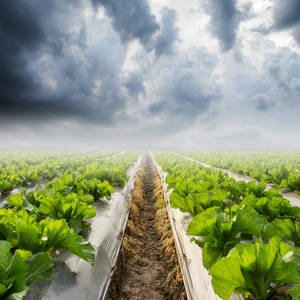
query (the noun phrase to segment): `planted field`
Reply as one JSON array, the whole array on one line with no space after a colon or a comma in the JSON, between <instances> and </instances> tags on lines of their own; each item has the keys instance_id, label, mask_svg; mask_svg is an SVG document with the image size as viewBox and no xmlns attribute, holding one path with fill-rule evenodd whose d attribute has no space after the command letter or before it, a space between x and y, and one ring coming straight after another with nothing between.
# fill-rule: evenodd
<instances>
[{"instance_id":1,"label":"planted field","mask_svg":"<svg viewBox=\"0 0 300 300\"><path fill-rule=\"evenodd\" d=\"M300 198L282 185L291 181L290 177L298 172L298 154L276 153L277 160L273 157L273 166L270 157L275 154L259 153L263 165L269 165L268 170L290 170L289 176L279 183L259 182L248 177L243 180L229 171L203 166L204 156L198 152L144 152L95 152L91 153L44 153L34 159L26 159L28 154L3 154L1 162L3 178L10 184L15 176L21 179L22 169L37 173L36 182L41 185L31 185L26 182L14 184L11 191L2 191L3 207L0 211L1 287L0 294L3 299L167 299L292 299L299 299L300 255L300 208L289 201L290 196L295 204L300 203ZM56 170L53 180L44 177L48 167ZM278 163L285 157L288 164ZM213 163L213 152L209 165Z\"/></svg>"},{"instance_id":2,"label":"planted field","mask_svg":"<svg viewBox=\"0 0 300 300\"><path fill-rule=\"evenodd\" d=\"M299 196L300 192L300 152L285 151L272 151L268 152L250 151L231 151L227 152L223 151L195 152L181 151L180 154L197 160L204 163L220 168L229 170L237 174L249 176L262 183L271 183L275 185L276 189L288 188L292 191L295 191Z\"/></svg>"},{"instance_id":3,"label":"planted field","mask_svg":"<svg viewBox=\"0 0 300 300\"><path fill-rule=\"evenodd\" d=\"M65 153L61 152L27 152L23 153L19 152L8 153L0 153L0 193L11 191L18 187L22 187L30 183L35 183L44 179L53 179L56 175L68 170L73 171L80 167L86 167L87 164L106 157L111 156L118 152L108 152L94 153L82 152L78 153L74 152Z\"/></svg>"},{"instance_id":4,"label":"planted field","mask_svg":"<svg viewBox=\"0 0 300 300\"><path fill-rule=\"evenodd\" d=\"M142 300L146 299L203 300L300 300L300 75L300 0L191 0L187 1L153 0L0 0L0 299L49 300Z\"/></svg>"},{"instance_id":5,"label":"planted field","mask_svg":"<svg viewBox=\"0 0 300 300\"><path fill-rule=\"evenodd\" d=\"M248 182L236 180L223 171L205 167L197 162L192 161L174 154L166 153L159 153L155 154L157 161L168 174L166 181L169 187L173 190L170 196L170 206L192 216L186 232L192 237L191 241L197 244L202 250L203 264L212 277L212 285L216 294L223 299L233 298L232 293L241 294L252 299L289 299L293 296L298 299L299 267L299 224L300 208L291 206L290 202L284 198L278 189L266 189L268 185L252 181ZM197 152L193 156L197 157Z\"/></svg>"},{"instance_id":6,"label":"planted field","mask_svg":"<svg viewBox=\"0 0 300 300\"><path fill-rule=\"evenodd\" d=\"M4 192L3 197L7 196L5 202L6 207L0 210L0 231L2 252L3 274L1 285L1 294L3 299L12 299L24 297L32 281L46 279L51 276L53 264L55 265L54 256L58 254L63 250L71 253L85 261L90 265L94 265L96 255L94 247L82 234L87 237L92 224L97 217L97 200L102 199L109 201L114 190L114 185L124 187L129 178L126 172L138 157L139 153L121 153L117 156L106 159L108 153L100 153L76 157L75 161L69 160L65 161L65 166L72 166L63 172L63 167L59 166L62 172L58 178L47 183L43 189L34 189L29 192L24 189L19 193L13 193L8 195ZM17 278L15 277L19 273L24 274ZM30 300L33 296L25 296ZM64 166L64 161L59 162ZM13 251L13 256L9 253ZM19 166L15 169L23 167Z\"/></svg>"}]
</instances>

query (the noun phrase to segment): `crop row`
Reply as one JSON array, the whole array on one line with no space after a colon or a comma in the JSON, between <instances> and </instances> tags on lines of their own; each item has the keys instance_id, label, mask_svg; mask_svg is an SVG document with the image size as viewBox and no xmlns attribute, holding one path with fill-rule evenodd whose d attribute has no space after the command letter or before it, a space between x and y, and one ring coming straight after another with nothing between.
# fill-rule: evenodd
<instances>
[{"instance_id":1,"label":"crop row","mask_svg":"<svg viewBox=\"0 0 300 300\"><path fill-rule=\"evenodd\" d=\"M288 200L284 199L275 188L266 192L266 185L261 183L237 181L226 173L222 171L204 167L199 164L168 153L153 153L156 160L168 174L166 182L172 191L170 198L170 205L174 208L179 208L181 212L187 212L194 216L188 227L187 234L193 236L192 241L202 248L203 264L212 277L212 284L216 294L225 300L229 299L232 293L241 294L252 299L289 299L292 295L296 300L300 295L300 260L299 256L300 244L300 208L291 206ZM289 287L289 292L281 292L284 287ZM288 286L293 283L294 288Z\"/></svg>"},{"instance_id":2,"label":"crop row","mask_svg":"<svg viewBox=\"0 0 300 300\"><path fill-rule=\"evenodd\" d=\"M108 200L114 191L113 184L124 185L127 179L126 170L138 156L138 153L125 153L110 159L92 163L87 166L78 167L75 173L70 169L65 171L59 178L48 183L43 190L37 190L27 193L24 188L21 193L10 196L6 201L6 208L0 209L0 299L20 299L25 295L32 281L49 278L52 274L53 260L51 255L61 249L68 251L87 261L93 265L95 261L94 249L90 243L83 239L80 233L83 228L87 228L91 225L85 220L96 216L95 207L90 204L95 201L104 197Z\"/></svg>"},{"instance_id":3,"label":"crop row","mask_svg":"<svg viewBox=\"0 0 300 300\"><path fill-rule=\"evenodd\" d=\"M88 164L112 155L116 153L108 150L107 152L83 153L70 152L68 153L48 153L38 152L34 153L28 152L22 153L18 152L14 153L0 153L0 193L7 192L12 190L17 187L20 187L32 182L37 182L41 179L53 179L55 175L56 175L69 169L74 170L80 167L84 167Z\"/></svg>"},{"instance_id":4,"label":"crop row","mask_svg":"<svg viewBox=\"0 0 300 300\"><path fill-rule=\"evenodd\" d=\"M277 189L288 188L292 191L294 191L300 195L300 152L292 152L274 151L270 152L248 151L209 151L211 152L205 151L202 152L198 151L181 151L180 154L219 168L228 169L236 174L249 176L263 183L274 183Z\"/></svg>"}]
</instances>

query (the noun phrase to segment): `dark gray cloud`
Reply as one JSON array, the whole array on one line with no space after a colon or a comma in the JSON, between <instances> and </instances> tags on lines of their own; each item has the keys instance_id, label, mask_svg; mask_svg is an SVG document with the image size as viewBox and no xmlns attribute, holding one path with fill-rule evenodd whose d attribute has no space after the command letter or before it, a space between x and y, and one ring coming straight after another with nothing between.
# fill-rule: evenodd
<instances>
[{"instance_id":1,"label":"dark gray cloud","mask_svg":"<svg viewBox=\"0 0 300 300\"><path fill-rule=\"evenodd\" d=\"M258 132L262 135L258 142L264 141L269 132L274 132L274 144L289 131L290 137L299 140L300 56L288 48L280 48L262 35L248 34L254 24L267 23L262 18L263 11L253 16L258 11L236 0L201 0L202 8L196 14L205 19L204 11L211 16L209 31L219 40L222 52L233 49L230 54L220 54L207 40L206 29L198 26L203 22L194 22L196 15L191 16L190 12L201 1L152 1L153 13L147 0L72 0L2 0L0 5L0 127L1 149L40 147L63 148L144 147L169 147L181 145L200 148L203 140L214 146L220 136L226 136L218 145L239 145L241 135L255 141ZM299 21L287 8L285 2L275 0L274 26L269 30L286 30L282 35L291 33L300 41ZM243 22L243 30L238 30L242 20L253 17L253 22ZM286 0L296 10L296 1ZM289 14L294 22L284 21ZM262 116L257 110L268 112ZM179 37L186 42L181 44ZM206 41L209 45L202 48Z\"/></svg>"},{"instance_id":2,"label":"dark gray cloud","mask_svg":"<svg viewBox=\"0 0 300 300\"><path fill-rule=\"evenodd\" d=\"M266 95L262 94L257 94L257 95L250 99L251 102L257 110L264 111L265 111L272 107L273 104L270 99Z\"/></svg>"},{"instance_id":3,"label":"dark gray cloud","mask_svg":"<svg viewBox=\"0 0 300 300\"><path fill-rule=\"evenodd\" d=\"M0 88L2 92L7 93L14 90L25 89L32 92L36 86L33 76L26 71L26 62L24 58L24 55L38 47L46 40L46 35L41 26L40 25L40 20L35 17L37 11L22 1L0 1L0 37L1 41L0 46Z\"/></svg>"},{"instance_id":4,"label":"dark gray cloud","mask_svg":"<svg viewBox=\"0 0 300 300\"><path fill-rule=\"evenodd\" d=\"M284 1L276 0L273 8L274 16L273 29L278 30L283 30L291 28L293 29L292 34L296 41L300 44L300 1L296 0L286 0Z\"/></svg>"},{"instance_id":5,"label":"dark gray cloud","mask_svg":"<svg viewBox=\"0 0 300 300\"><path fill-rule=\"evenodd\" d=\"M127 99L122 90L120 74L125 57L124 52L118 39L110 32L110 28L105 20L95 20L93 16L87 21L92 23L93 29L99 32L92 45L88 45L88 37L87 22L83 13L87 4L81 0L76 0L71 3L67 1L54 1L46 0L42 2L35 0L26 2L20 0L0 1L0 35L1 39L0 48L0 115L1 123L11 120L16 117L17 122L38 122L53 119L75 118L79 121L92 122L103 124L109 124L126 117L124 111L127 104Z\"/></svg>"},{"instance_id":6,"label":"dark gray cloud","mask_svg":"<svg viewBox=\"0 0 300 300\"><path fill-rule=\"evenodd\" d=\"M300 27L299 25L295 28L294 28L293 32L293 36L295 40L296 40L299 45L300 45Z\"/></svg>"},{"instance_id":7,"label":"dark gray cloud","mask_svg":"<svg viewBox=\"0 0 300 300\"><path fill-rule=\"evenodd\" d=\"M168 124L168 128L172 127L172 131L181 130L188 128L201 117L210 115L214 109L216 104L222 98L220 86L216 81L218 78L213 76L214 69L217 63L217 58L213 54L209 54L205 48L192 48L184 58L179 57L175 57L167 64L163 64L155 83L153 98L158 100L148 106L148 115L160 119L162 123Z\"/></svg>"},{"instance_id":8,"label":"dark gray cloud","mask_svg":"<svg viewBox=\"0 0 300 300\"><path fill-rule=\"evenodd\" d=\"M293 30L292 35L296 42L300 45L300 25L297 25Z\"/></svg>"},{"instance_id":9,"label":"dark gray cloud","mask_svg":"<svg viewBox=\"0 0 300 300\"><path fill-rule=\"evenodd\" d=\"M91 0L95 8L98 8L100 5L104 7L106 12L108 16L112 18L112 23L113 27L119 34L122 42L126 43L134 39L138 39L146 47L151 40L154 33L159 30L159 25L156 21L155 15L151 14L150 7L147 0L129 0L125 1L121 0Z\"/></svg>"},{"instance_id":10,"label":"dark gray cloud","mask_svg":"<svg viewBox=\"0 0 300 300\"><path fill-rule=\"evenodd\" d=\"M235 44L236 37L236 33L238 28L241 17L240 13L236 7L236 0L203 0L203 3L206 14L207 13L211 16L209 28L213 35L219 40L220 46L222 51L227 51L233 48Z\"/></svg>"},{"instance_id":11,"label":"dark gray cloud","mask_svg":"<svg viewBox=\"0 0 300 300\"><path fill-rule=\"evenodd\" d=\"M25 99L19 99L11 98L0 92L1 105L0 116L0 124L23 123L27 123L38 124L42 122L47 122L51 120L74 118L89 120L90 117L95 118L95 116L91 116L89 111L83 103L72 106L70 102L66 104L56 99L44 99L41 101L37 101Z\"/></svg>"},{"instance_id":12,"label":"dark gray cloud","mask_svg":"<svg viewBox=\"0 0 300 300\"><path fill-rule=\"evenodd\" d=\"M281 62L280 59L276 58L273 58L266 61L268 62L266 64L268 75L276 81L277 85L278 88L286 91L287 93L289 90L289 86L285 81L283 78Z\"/></svg>"},{"instance_id":13,"label":"dark gray cloud","mask_svg":"<svg viewBox=\"0 0 300 300\"><path fill-rule=\"evenodd\" d=\"M179 29L177 28L175 24L176 22L176 18L177 14L175 10L164 7L161 11L162 18L161 21L161 29L159 34L156 38L154 42L154 46L155 52L157 57L160 57L162 55L168 55L173 54L175 49L174 48L175 45L178 40Z\"/></svg>"},{"instance_id":14,"label":"dark gray cloud","mask_svg":"<svg viewBox=\"0 0 300 300\"><path fill-rule=\"evenodd\" d=\"M137 98L139 94L145 94L145 89L143 81L143 73L139 71L134 71L129 74L126 77L123 82L123 85L127 90L131 97Z\"/></svg>"},{"instance_id":15,"label":"dark gray cloud","mask_svg":"<svg viewBox=\"0 0 300 300\"><path fill-rule=\"evenodd\" d=\"M300 1L296 0L286 0L284 1L276 0L275 3L273 10L274 12L274 27L279 30L290 28L300 23Z\"/></svg>"}]
</instances>

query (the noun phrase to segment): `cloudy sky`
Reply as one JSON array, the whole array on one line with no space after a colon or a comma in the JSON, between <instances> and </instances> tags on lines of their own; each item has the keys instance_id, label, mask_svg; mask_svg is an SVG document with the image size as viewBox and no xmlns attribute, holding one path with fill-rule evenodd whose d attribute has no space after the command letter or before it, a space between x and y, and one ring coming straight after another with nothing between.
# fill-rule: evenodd
<instances>
[{"instance_id":1,"label":"cloudy sky","mask_svg":"<svg viewBox=\"0 0 300 300\"><path fill-rule=\"evenodd\" d=\"M300 0L292 0L136 0L0 0L0 150L11 149L76 149L139 148L234 149L300 149Z\"/></svg>"}]
</instances>

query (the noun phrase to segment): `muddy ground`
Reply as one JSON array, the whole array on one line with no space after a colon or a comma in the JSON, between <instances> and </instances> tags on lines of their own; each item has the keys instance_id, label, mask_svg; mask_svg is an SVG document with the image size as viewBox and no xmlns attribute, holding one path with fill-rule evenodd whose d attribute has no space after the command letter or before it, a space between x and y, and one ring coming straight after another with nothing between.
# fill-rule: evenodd
<instances>
[{"instance_id":1,"label":"muddy ground","mask_svg":"<svg viewBox=\"0 0 300 300\"><path fill-rule=\"evenodd\" d=\"M178 263L174 244L163 196L163 192L161 182L152 160L150 153L145 153L142 165L137 177L132 201L130 204L131 209L125 236L115 272L112 281L107 299L114 300L160 299L186 299L184 289L182 277Z\"/></svg>"}]
</instances>

